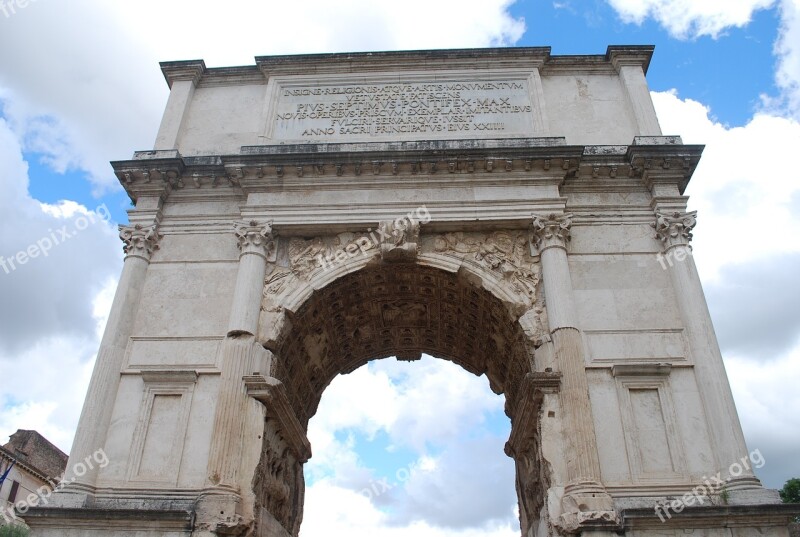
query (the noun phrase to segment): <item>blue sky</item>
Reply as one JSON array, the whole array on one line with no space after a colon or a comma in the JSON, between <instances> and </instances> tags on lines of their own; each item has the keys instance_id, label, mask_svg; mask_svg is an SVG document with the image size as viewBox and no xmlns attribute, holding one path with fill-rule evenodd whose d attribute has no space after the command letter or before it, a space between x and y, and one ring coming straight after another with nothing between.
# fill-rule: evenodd
<instances>
[{"instance_id":1,"label":"blue sky","mask_svg":"<svg viewBox=\"0 0 800 537\"><path fill-rule=\"evenodd\" d=\"M609 44L651 44L656 46L656 52L648 74L648 81L652 90L662 92L676 87L682 97L696 100L708 106L712 117L727 126L744 125L760 107L762 94L775 95L780 93L774 82L775 58L773 48L778 34L779 18L777 7L756 11L748 24L740 28L728 28L720 37L703 36L686 39L675 39L656 21L647 18L641 25L623 22L616 11L604 1L565 1L561 2L524 0L511 4L509 11L512 16L525 20L526 30L515 46L551 46L553 54L601 54ZM101 197L82 169L54 169L46 163L48 155L26 150L24 156L30 167L30 193L38 200L52 204L61 199L72 199L92 208L104 202L118 222L127 222L126 211L130 206L126 195L112 186L113 192L104 191ZM128 154L109 156L109 160L129 158ZM744 69L748 76L741 76Z\"/></svg>"},{"instance_id":2,"label":"blue sky","mask_svg":"<svg viewBox=\"0 0 800 537\"><path fill-rule=\"evenodd\" d=\"M114 222L96 222L45 257L0 277L0 378L14 379L0 387L0 439L20 428L36 428L66 451L70 446L99 340L121 265L121 247L114 226L126 222L130 204L107 163L151 147L168 94L157 61L202 58L211 66L251 64L254 56L290 53L495 46L551 46L553 54L603 54L609 44L651 44L657 47L647 76L663 131L708 147L687 193L700 214L695 236L696 257L750 449L760 448L767 462L760 474L766 485L779 488L787 478L800 476L800 398L795 387L800 376L800 285L800 181L797 170L785 165L800 145L800 0L710 0L685 4L678 0L479 0L407 0L400 11L395 2L308 0L302 4L232 0L222 9L218 3L194 0L141 0L135 3L39 0L9 17L0 17L0 111L0 255L8 257L63 225L69 226L103 205ZM500 398L489 391L487 382L440 360L426 359L414 365L385 360L336 379L324 396L309 433L316 453L306 468L310 483L304 536L346 532L351 536L394 535L410 530L422 536L515 535L513 465L501 453L509 429ZM452 504L432 490L449 489L474 492L475 503ZM384 479L395 485L389 493L369 496L363 490ZM408 479L396 482L399 470L408 471ZM495 500L481 503L481 490Z\"/></svg>"},{"instance_id":3,"label":"blue sky","mask_svg":"<svg viewBox=\"0 0 800 537\"><path fill-rule=\"evenodd\" d=\"M528 28L517 44L523 46L552 46L552 54L588 54L602 52L608 44L655 44L656 52L648 74L648 81L652 90L661 91L678 88L682 96L697 100L711 107L712 114L721 122L732 126L746 124L760 103L759 95L763 93L774 94L778 92L773 79L775 58L772 51L778 32L779 19L775 9L754 12L751 22L744 27L727 29L724 35L716 39L706 36L683 40L673 38L654 20L648 19L640 25L625 23L610 5L602 1L564 1L560 2L523 0L512 5L511 12L525 18ZM743 69L747 70L748 76L742 76Z\"/></svg>"}]
</instances>

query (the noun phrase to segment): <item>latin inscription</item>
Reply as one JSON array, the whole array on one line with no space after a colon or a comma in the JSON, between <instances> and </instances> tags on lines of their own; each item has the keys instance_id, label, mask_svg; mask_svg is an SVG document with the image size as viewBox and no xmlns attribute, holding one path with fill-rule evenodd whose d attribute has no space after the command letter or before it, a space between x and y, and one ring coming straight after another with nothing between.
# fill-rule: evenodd
<instances>
[{"instance_id":1,"label":"latin inscription","mask_svg":"<svg viewBox=\"0 0 800 537\"><path fill-rule=\"evenodd\" d=\"M325 86L281 87L275 118L275 137L284 139L361 138L404 136L451 136L460 133L513 134L524 133L532 128L532 109L526 81L517 80L505 81L479 81Z\"/></svg>"}]
</instances>

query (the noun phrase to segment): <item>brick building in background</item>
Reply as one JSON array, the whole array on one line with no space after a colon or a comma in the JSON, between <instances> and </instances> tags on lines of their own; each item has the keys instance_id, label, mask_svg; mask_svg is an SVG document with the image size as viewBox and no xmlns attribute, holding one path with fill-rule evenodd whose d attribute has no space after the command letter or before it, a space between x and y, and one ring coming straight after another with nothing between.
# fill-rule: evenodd
<instances>
[{"instance_id":1,"label":"brick building in background","mask_svg":"<svg viewBox=\"0 0 800 537\"><path fill-rule=\"evenodd\" d=\"M18 502L23 501L31 494L37 494L37 490L44 486L50 488L60 480L66 468L68 456L36 431L20 429L10 437L9 442L0 447L0 478L11 467L7 475L0 485L0 526L12 520L10 509Z\"/></svg>"}]
</instances>

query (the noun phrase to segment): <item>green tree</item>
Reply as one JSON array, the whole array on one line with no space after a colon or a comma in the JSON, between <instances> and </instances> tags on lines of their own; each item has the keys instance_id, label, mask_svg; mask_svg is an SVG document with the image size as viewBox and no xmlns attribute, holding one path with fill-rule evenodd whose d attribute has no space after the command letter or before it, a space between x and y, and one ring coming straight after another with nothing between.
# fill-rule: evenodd
<instances>
[{"instance_id":1,"label":"green tree","mask_svg":"<svg viewBox=\"0 0 800 537\"><path fill-rule=\"evenodd\" d=\"M784 503L789 503L800 504L800 478L792 478L787 481L784 486L779 492L781 498ZM800 515L795 520L795 522L800 522Z\"/></svg>"},{"instance_id":2,"label":"green tree","mask_svg":"<svg viewBox=\"0 0 800 537\"><path fill-rule=\"evenodd\" d=\"M0 527L0 537L28 537L29 533L29 530L26 526L17 524L11 524Z\"/></svg>"},{"instance_id":3,"label":"green tree","mask_svg":"<svg viewBox=\"0 0 800 537\"><path fill-rule=\"evenodd\" d=\"M800 478L794 478L788 480L780 491L780 497L784 503L800 503Z\"/></svg>"}]
</instances>

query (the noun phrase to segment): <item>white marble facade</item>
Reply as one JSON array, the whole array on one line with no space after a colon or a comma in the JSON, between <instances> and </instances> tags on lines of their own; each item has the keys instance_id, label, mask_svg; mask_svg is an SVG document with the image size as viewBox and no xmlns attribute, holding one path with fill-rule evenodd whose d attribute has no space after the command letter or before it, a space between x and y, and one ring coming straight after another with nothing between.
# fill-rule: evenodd
<instances>
[{"instance_id":1,"label":"white marble facade","mask_svg":"<svg viewBox=\"0 0 800 537\"><path fill-rule=\"evenodd\" d=\"M304 431L329 380L376 358L418 359L422 352L454 361L475 374L488 376L492 389L504 395L513 430L505 452L516 461L522 535L785 537L790 514L755 477L689 246L697 215L687 213L684 192L703 150L660 131L645 78L652 47L610 47L605 55L551 56L548 48L492 49L259 57L254 66L209 69L199 60L161 64L171 92L154 148L112 165L136 206L121 234L127 256L71 456L74 462L102 447L111 463L75 478L74 484L28 515L34 536L296 536L301 525L304 487L301 465L312 455Z\"/></svg>"}]
</instances>

